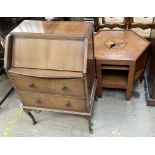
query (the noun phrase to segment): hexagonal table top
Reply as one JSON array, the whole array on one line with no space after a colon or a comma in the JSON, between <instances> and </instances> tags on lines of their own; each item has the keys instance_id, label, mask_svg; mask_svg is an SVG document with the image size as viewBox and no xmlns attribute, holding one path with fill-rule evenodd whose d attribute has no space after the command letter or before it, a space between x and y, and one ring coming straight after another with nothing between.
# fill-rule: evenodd
<instances>
[{"instance_id":1,"label":"hexagonal table top","mask_svg":"<svg viewBox=\"0 0 155 155\"><path fill-rule=\"evenodd\" d=\"M94 43L95 41L95 56L97 60L124 60L135 61L145 50L149 45L150 43L145 39L141 37L137 34L134 32L130 30L105 30L98 32L95 36Z\"/></svg>"}]
</instances>

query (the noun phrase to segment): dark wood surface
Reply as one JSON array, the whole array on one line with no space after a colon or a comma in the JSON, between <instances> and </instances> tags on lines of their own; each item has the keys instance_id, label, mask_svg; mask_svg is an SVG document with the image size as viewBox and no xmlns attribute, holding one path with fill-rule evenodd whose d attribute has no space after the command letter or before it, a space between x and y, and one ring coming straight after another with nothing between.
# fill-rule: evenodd
<instances>
[{"instance_id":1,"label":"dark wood surface","mask_svg":"<svg viewBox=\"0 0 155 155\"><path fill-rule=\"evenodd\" d=\"M93 28L91 23L75 22L42 21L25 21L8 35L6 43L5 66L7 72L12 83L20 97L27 114L30 116L30 110L40 108L44 110L48 110L73 114L85 115L88 120L90 133L92 132L90 120L92 113L92 109L94 101L96 86L96 80L94 52Z\"/></svg>"},{"instance_id":2,"label":"dark wood surface","mask_svg":"<svg viewBox=\"0 0 155 155\"><path fill-rule=\"evenodd\" d=\"M151 44L149 54L147 61L146 69L145 74L145 92L147 103L147 105L151 106L155 106L155 60L154 62L155 58L155 29L152 29L150 38ZM155 24L155 19L154 22Z\"/></svg>"},{"instance_id":3,"label":"dark wood surface","mask_svg":"<svg viewBox=\"0 0 155 155\"><path fill-rule=\"evenodd\" d=\"M98 87L98 96L101 97L102 95L102 87L105 88L114 88L125 89L126 91L126 98L127 100L131 99L134 86L135 82L143 75L147 56L147 49L149 45L148 41L139 36L135 33L129 30L104 30L106 31L101 31L96 34L95 37L95 54L97 67ZM109 49L109 43L111 43L112 42L116 44L117 45ZM126 43L124 47L124 45L119 45L120 42Z\"/></svg>"}]
</instances>

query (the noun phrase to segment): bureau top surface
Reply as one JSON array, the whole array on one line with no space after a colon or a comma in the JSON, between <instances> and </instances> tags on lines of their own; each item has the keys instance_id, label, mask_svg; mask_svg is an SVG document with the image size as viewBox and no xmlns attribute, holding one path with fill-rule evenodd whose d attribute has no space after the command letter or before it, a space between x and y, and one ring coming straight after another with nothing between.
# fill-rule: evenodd
<instances>
[{"instance_id":1,"label":"bureau top surface","mask_svg":"<svg viewBox=\"0 0 155 155\"><path fill-rule=\"evenodd\" d=\"M149 42L141 37L139 35L132 31L128 30L104 30L106 31L101 31L95 35L95 56L97 60L119 60L134 61L142 54L149 45Z\"/></svg>"},{"instance_id":2,"label":"bureau top surface","mask_svg":"<svg viewBox=\"0 0 155 155\"><path fill-rule=\"evenodd\" d=\"M12 32L20 33L18 32L25 33L31 33L38 34L36 33L51 34L71 34L84 35L92 31L92 24L87 22L74 22L68 21L70 22L64 21L39 21L29 20L25 20L15 28Z\"/></svg>"}]
</instances>

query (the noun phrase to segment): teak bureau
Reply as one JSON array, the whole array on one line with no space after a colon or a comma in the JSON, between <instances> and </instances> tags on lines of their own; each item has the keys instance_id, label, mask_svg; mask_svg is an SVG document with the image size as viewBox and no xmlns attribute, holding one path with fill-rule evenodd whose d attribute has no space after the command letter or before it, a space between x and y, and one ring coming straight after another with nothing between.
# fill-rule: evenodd
<instances>
[{"instance_id":1,"label":"teak bureau","mask_svg":"<svg viewBox=\"0 0 155 155\"><path fill-rule=\"evenodd\" d=\"M7 36L5 59L5 68L13 85L20 97L23 104L23 110L32 118L34 125L36 122L30 111L33 110L47 110L71 114L80 115L88 119L90 133L92 133L91 122L91 118L93 107L97 82L96 77L95 68L93 36L93 29L91 23L73 22L29 21L24 21Z\"/></svg>"}]
</instances>

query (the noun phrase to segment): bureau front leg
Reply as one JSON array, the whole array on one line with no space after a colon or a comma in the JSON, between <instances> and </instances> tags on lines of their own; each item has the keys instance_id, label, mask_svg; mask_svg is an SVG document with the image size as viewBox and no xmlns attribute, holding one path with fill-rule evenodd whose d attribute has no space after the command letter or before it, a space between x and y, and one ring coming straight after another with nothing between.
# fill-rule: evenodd
<instances>
[{"instance_id":1,"label":"bureau front leg","mask_svg":"<svg viewBox=\"0 0 155 155\"><path fill-rule=\"evenodd\" d=\"M25 109L24 107L23 111L32 119L33 122L33 126L34 125L37 123L34 117L30 111L32 110L28 109Z\"/></svg>"},{"instance_id":2,"label":"bureau front leg","mask_svg":"<svg viewBox=\"0 0 155 155\"><path fill-rule=\"evenodd\" d=\"M93 123L91 121L91 116L85 116L86 120L87 118L88 123L89 133L92 134L93 134L93 128L92 130Z\"/></svg>"}]
</instances>

